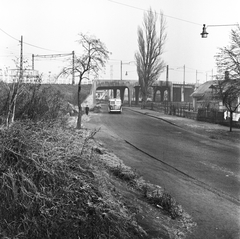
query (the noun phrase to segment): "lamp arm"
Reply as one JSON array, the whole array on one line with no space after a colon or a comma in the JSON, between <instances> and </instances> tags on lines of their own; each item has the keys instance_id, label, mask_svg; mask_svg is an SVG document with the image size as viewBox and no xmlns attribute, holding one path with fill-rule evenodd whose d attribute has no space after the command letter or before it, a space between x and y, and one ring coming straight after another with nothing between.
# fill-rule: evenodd
<instances>
[{"instance_id":1,"label":"lamp arm","mask_svg":"<svg viewBox=\"0 0 240 239\"><path fill-rule=\"evenodd\" d=\"M231 24L217 25L207 25L206 28L209 27L216 27L229 26L239 26L238 22L237 24Z\"/></svg>"}]
</instances>

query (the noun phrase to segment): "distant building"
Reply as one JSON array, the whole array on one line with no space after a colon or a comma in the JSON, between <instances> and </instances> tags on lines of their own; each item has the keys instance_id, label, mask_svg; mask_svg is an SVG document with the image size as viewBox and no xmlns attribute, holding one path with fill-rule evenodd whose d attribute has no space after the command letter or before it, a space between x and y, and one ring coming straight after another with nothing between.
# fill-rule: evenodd
<instances>
[{"instance_id":1,"label":"distant building","mask_svg":"<svg viewBox=\"0 0 240 239\"><path fill-rule=\"evenodd\" d=\"M219 112L225 112L225 115L228 115L228 113L225 106L223 105L222 100L217 97L216 96L218 88L218 81L216 80L211 80L213 81L208 81L203 84L198 86L198 87L191 95L193 99L193 107L194 111L198 111L200 109L205 109L209 111L209 110L213 109ZM233 120L234 120L238 121L240 117L240 105L234 114L233 112ZM239 103L240 101L240 96L238 96L237 99L237 103Z\"/></svg>"},{"instance_id":2,"label":"distant building","mask_svg":"<svg viewBox=\"0 0 240 239\"><path fill-rule=\"evenodd\" d=\"M18 69L12 69L4 68L0 68L0 81L3 81L7 83L11 83L15 82L19 79L20 75L20 70ZM27 69L23 70L23 82L28 83L32 83L37 82L35 81L39 79L39 72L36 70Z\"/></svg>"},{"instance_id":3,"label":"distant building","mask_svg":"<svg viewBox=\"0 0 240 239\"><path fill-rule=\"evenodd\" d=\"M215 89L213 86L217 84L217 81L215 80L211 81L208 81L198 86L195 90L191 95L191 96L193 100L193 107L194 111L196 111L200 108L210 108L221 109L222 105L222 103L220 100L216 100L214 96L216 94Z\"/></svg>"}]
</instances>

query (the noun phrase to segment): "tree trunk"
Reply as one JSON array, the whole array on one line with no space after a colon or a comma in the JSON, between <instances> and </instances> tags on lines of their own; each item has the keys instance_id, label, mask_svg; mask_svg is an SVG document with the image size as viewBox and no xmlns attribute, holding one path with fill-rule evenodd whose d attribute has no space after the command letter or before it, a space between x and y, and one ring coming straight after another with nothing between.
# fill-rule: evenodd
<instances>
[{"instance_id":1,"label":"tree trunk","mask_svg":"<svg viewBox=\"0 0 240 239\"><path fill-rule=\"evenodd\" d=\"M6 127L9 127L10 126L10 122L12 111L12 103L14 95L15 84L13 84L13 88L12 91L10 86L9 91L7 106L7 110L6 121Z\"/></svg>"},{"instance_id":2,"label":"tree trunk","mask_svg":"<svg viewBox=\"0 0 240 239\"><path fill-rule=\"evenodd\" d=\"M8 111L7 113L6 126L8 127L14 122L15 116L16 106L17 98L19 93L20 81L18 81L15 86L15 82L13 85L12 94L11 93L11 88L9 94L10 94L9 101Z\"/></svg>"},{"instance_id":3,"label":"tree trunk","mask_svg":"<svg viewBox=\"0 0 240 239\"><path fill-rule=\"evenodd\" d=\"M82 119L81 121L82 114L81 99L80 95L81 91L81 77L78 84L78 111L79 109L78 113L77 126L76 128L79 129L81 129L81 123Z\"/></svg>"},{"instance_id":4,"label":"tree trunk","mask_svg":"<svg viewBox=\"0 0 240 239\"><path fill-rule=\"evenodd\" d=\"M230 132L232 132L233 116L233 112L231 111L230 111Z\"/></svg>"},{"instance_id":5,"label":"tree trunk","mask_svg":"<svg viewBox=\"0 0 240 239\"><path fill-rule=\"evenodd\" d=\"M146 108L147 96L146 94L143 94L142 99L142 108L145 109Z\"/></svg>"},{"instance_id":6,"label":"tree trunk","mask_svg":"<svg viewBox=\"0 0 240 239\"><path fill-rule=\"evenodd\" d=\"M12 124L14 122L15 118L16 107L17 95L18 97L18 92L17 92L14 97L12 105L11 109L12 107L11 113L10 124Z\"/></svg>"}]
</instances>

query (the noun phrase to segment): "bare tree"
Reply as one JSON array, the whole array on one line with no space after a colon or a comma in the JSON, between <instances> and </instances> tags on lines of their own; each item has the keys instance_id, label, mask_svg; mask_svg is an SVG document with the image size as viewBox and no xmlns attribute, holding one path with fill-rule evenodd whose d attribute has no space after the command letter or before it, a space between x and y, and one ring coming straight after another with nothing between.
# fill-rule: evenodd
<instances>
[{"instance_id":1,"label":"bare tree","mask_svg":"<svg viewBox=\"0 0 240 239\"><path fill-rule=\"evenodd\" d=\"M4 120L7 127L8 127L14 122L16 109L17 101L18 97L25 91L27 90L25 85L24 82L24 73L28 68L28 64L27 60L23 60L23 65L22 70L19 65L19 60L18 58L14 60L17 69L15 71L15 76L13 76L12 83L4 83L3 82L2 87L4 87L5 94L1 97L1 101L4 102L2 106L2 110L4 115Z\"/></svg>"},{"instance_id":2,"label":"bare tree","mask_svg":"<svg viewBox=\"0 0 240 239\"><path fill-rule=\"evenodd\" d=\"M218 72L224 75L226 71L228 72L230 80L231 79L233 79L240 78L240 29L239 25L236 29L231 31L230 38L230 45L222 48L219 48L219 52L216 56L216 61L218 69Z\"/></svg>"},{"instance_id":3,"label":"bare tree","mask_svg":"<svg viewBox=\"0 0 240 239\"><path fill-rule=\"evenodd\" d=\"M80 39L78 42L81 46L83 50L83 54L79 57L75 57L74 60L74 67L70 66L64 67L63 72L62 70L61 75L67 75L76 73L79 74L78 89L78 107L79 111L78 113L77 128L80 129L81 127L81 117L82 113L81 100L80 93L81 95L81 85L82 81L84 78L88 79L90 75L98 75L99 70L103 68L105 65L109 57L109 53L107 49L104 44L98 39L94 37L82 34L80 34Z\"/></svg>"},{"instance_id":4,"label":"bare tree","mask_svg":"<svg viewBox=\"0 0 240 239\"><path fill-rule=\"evenodd\" d=\"M222 101L227 110L230 114L230 131L232 131L233 112L236 112L240 104L239 100L240 94L240 28L238 25L237 29L231 31L230 40L230 45L219 49L220 50L216 57L216 61L219 73L223 75L224 73L224 80L219 80L218 87L218 96ZM220 78L222 77L217 77Z\"/></svg>"},{"instance_id":5,"label":"bare tree","mask_svg":"<svg viewBox=\"0 0 240 239\"><path fill-rule=\"evenodd\" d=\"M143 103L143 108L145 108L146 101L148 96L149 87L157 80L164 67L164 62L162 59L163 49L166 39L166 22L162 12L161 11L160 18L160 32L158 37L157 30L157 22L158 18L157 13L154 13L151 8L148 12L144 14L143 22L143 26L138 28L138 50L135 54L136 63L137 67L137 71L140 85Z\"/></svg>"},{"instance_id":6,"label":"bare tree","mask_svg":"<svg viewBox=\"0 0 240 239\"><path fill-rule=\"evenodd\" d=\"M240 78L234 79L230 79L228 73L229 72L224 73L226 74L224 79L218 81L217 90L217 98L221 100L223 104L226 108L229 113L230 119L229 124L230 122L230 132L232 132L233 122L233 113L237 111L237 110L240 105L239 97L240 95Z\"/></svg>"}]
</instances>

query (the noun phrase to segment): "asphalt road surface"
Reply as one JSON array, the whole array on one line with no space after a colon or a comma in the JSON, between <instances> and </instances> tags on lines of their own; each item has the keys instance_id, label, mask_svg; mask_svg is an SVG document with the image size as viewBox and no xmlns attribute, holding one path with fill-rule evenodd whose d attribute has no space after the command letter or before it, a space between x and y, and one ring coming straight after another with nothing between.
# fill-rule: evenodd
<instances>
[{"instance_id":1,"label":"asphalt road surface","mask_svg":"<svg viewBox=\"0 0 240 239\"><path fill-rule=\"evenodd\" d=\"M193 218L197 225L193 233L189 238L203 239L240 238L240 173L239 147L222 144L210 139L185 130L167 123L163 121L125 109L122 114L107 114L107 108L103 107L103 112L92 116L90 122L91 127L101 127L101 131L96 136L105 143L107 147L123 160L125 164L136 170L145 180L163 187L174 197Z\"/></svg>"}]
</instances>

